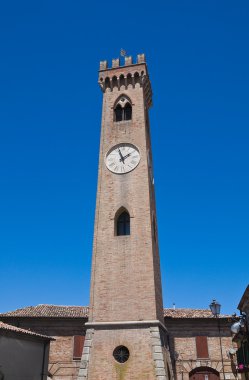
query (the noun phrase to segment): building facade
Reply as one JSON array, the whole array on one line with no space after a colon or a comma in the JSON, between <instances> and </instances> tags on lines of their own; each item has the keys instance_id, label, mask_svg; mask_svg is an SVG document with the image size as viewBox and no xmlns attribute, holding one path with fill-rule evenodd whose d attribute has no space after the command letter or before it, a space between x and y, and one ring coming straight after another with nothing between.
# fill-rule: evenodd
<instances>
[{"instance_id":1,"label":"building facade","mask_svg":"<svg viewBox=\"0 0 249 380\"><path fill-rule=\"evenodd\" d=\"M231 348L236 344L232 341L231 326L231 316L220 316L220 333L217 324L217 319L213 317L209 310L184 309L164 309L164 322L168 332L168 343L170 351L173 373L171 377L180 380L196 379L201 380L211 380L215 377L224 378L230 380L240 377L236 370L236 355L230 355ZM71 306L39 305L34 307L28 307L0 315L0 319L6 323L50 336L54 338L50 345L48 373L49 378L55 380L77 380L87 327L88 315L88 307Z\"/></svg>"},{"instance_id":2,"label":"building facade","mask_svg":"<svg viewBox=\"0 0 249 380\"><path fill-rule=\"evenodd\" d=\"M170 337L170 346L175 374L178 380L205 380L226 379L234 379L238 377L236 366L235 345L232 340L231 327L231 316L221 316L215 319L209 310L181 309L168 309L165 321Z\"/></svg>"}]
</instances>

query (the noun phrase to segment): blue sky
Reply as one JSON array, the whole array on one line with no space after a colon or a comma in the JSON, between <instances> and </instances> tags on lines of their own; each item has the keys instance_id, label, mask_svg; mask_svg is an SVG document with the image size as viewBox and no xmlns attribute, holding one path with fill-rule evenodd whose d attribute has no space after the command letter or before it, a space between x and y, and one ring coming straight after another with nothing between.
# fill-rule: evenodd
<instances>
[{"instance_id":1,"label":"blue sky","mask_svg":"<svg viewBox=\"0 0 249 380\"><path fill-rule=\"evenodd\" d=\"M0 30L1 50L0 73L0 218L1 312L25 306L43 303L69 305L87 305L89 301L89 287L101 113L101 92L96 82L99 60L117 58L121 47L134 56L142 51L146 54L153 90L153 107L150 112L157 204L164 305L169 308L174 301L177 307L206 308L214 297L222 303L222 312L234 312L248 282L249 248L249 200L248 146L249 56L248 49L249 29L248 25L249 1L202 1L164 0L127 2L40 1L13 1L1 3L0 16Z\"/></svg>"}]
</instances>

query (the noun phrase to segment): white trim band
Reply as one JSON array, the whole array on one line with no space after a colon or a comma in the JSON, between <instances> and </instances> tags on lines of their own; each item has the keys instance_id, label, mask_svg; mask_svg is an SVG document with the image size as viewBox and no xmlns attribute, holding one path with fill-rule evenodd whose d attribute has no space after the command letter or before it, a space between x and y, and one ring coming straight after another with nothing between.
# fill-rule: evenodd
<instances>
[{"instance_id":1,"label":"white trim band","mask_svg":"<svg viewBox=\"0 0 249 380\"><path fill-rule=\"evenodd\" d=\"M167 329L163 323L161 321L157 320L144 320L140 321L123 321L103 322L87 322L85 323L86 327L90 328L103 327L108 327L127 326L158 326L167 331Z\"/></svg>"}]
</instances>

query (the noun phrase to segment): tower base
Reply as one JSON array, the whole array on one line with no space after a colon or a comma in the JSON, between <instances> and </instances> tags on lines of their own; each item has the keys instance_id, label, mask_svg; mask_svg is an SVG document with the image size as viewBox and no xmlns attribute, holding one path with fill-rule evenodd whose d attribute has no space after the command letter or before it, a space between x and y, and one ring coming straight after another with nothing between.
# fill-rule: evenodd
<instances>
[{"instance_id":1,"label":"tower base","mask_svg":"<svg viewBox=\"0 0 249 380\"><path fill-rule=\"evenodd\" d=\"M136 322L89 323L84 346L78 378L78 380L171 380L173 376L169 352L167 344L167 333L164 325L157 321L140 321ZM125 346L129 352L129 357L127 361L120 363L114 358L113 353L116 347Z\"/></svg>"}]
</instances>

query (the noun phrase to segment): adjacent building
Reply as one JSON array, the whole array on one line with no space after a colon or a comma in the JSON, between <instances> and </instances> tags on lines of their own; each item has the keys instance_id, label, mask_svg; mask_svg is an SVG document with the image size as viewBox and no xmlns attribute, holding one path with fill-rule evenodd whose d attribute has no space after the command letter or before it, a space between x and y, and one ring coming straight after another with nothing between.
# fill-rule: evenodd
<instances>
[{"instance_id":1,"label":"adjacent building","mask_svg":"<svg viewBox=\"0 0 249 380\"><path fill-rule=\"evenodd\" d=\"M0 380L26 379L31 380L47 380L48 376L49 347L50 341L54 341L52 337L44 335L11 325L0 321Z\"/></svg>"}]
</instances>

